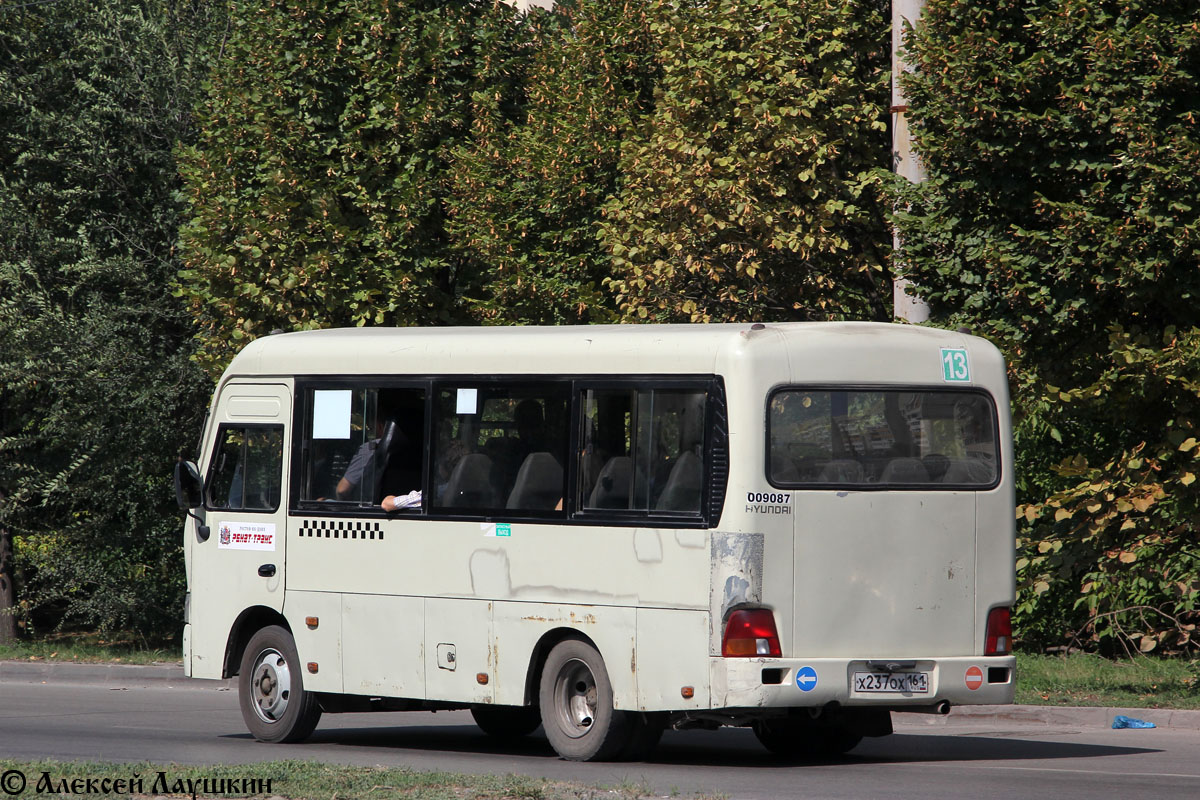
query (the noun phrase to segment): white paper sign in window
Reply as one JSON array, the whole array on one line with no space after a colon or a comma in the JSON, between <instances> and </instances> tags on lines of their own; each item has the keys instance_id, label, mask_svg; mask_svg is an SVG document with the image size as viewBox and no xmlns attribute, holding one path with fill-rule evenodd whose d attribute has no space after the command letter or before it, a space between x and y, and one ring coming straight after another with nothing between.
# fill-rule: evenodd
<instances>
[{"instance_id":1,"label":"white paper sign in window","mask_svg":"<svg viewBox=\"0 0 1200 800\"><path fill-rule=\"evenodd\" d=\"M312 438L317 439L349 439L351 435L351 404L352 394L351 390L319 390L313 392L313 415Z\"/></svg>"},{"instance_id":2,"label":"white paper sign in window","mask_svg":"<svg viewBox=\"0 0 1200 800\"><path fill-rule=\"evenodd\" d=\"M477 413L477 396L478 390L473 388L460 388L457 390L456 407L456 413L462 415L473 415Z\"/></svg>"}]
</instances>

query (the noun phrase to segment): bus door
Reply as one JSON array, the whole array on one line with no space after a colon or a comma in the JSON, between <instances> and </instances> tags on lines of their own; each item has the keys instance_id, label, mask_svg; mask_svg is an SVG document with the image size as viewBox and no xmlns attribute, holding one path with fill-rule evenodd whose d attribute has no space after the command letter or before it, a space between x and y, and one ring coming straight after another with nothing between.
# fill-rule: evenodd
<instances>
[{"instance_id":1,"label":"bus door","mask_svg":"<svg viewBox=\"0 0 1200 800\"><path fill-rule=\"evenodd\" d=\"M284 495L290 438L286 433L291 406L291 388L287 384L230 382L222 390L215 411L204 474L204 504L209 534L207 540L192 542L191 596L192 676L215 678L223 676L221 658L232 627L241 612L257 605L282 612L284 595L286 501Z\"/></svg>"}]
</instances>

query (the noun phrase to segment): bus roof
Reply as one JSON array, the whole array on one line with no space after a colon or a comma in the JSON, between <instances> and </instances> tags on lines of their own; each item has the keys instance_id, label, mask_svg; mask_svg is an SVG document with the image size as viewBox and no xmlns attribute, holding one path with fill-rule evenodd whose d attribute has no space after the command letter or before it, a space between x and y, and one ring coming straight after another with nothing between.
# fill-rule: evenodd
<instances>
[{"instance_id":1,"label":"bus roof","mask_svg":"<svg viewBox=\"0 0 1200 800\"><path fill-rule=\"evenodd\" d=\"M997 361L1003 379L1003 362L995 348L984 340L962 333L912 325L864 322L797 322L793 323L756 323L497 327L351 328L276 334L254 340L236 356L226 371L225 380L235 376L406 375L530 375L723 374L766 361L777 376L790 372L794 380L923 383L941 382L939 367L942 348L967 349L972 361L995 376ZM917 362L926 364L924 377L913 374ZM973 374L971 383L981 383Z\"/></svg>"}]
</instances>

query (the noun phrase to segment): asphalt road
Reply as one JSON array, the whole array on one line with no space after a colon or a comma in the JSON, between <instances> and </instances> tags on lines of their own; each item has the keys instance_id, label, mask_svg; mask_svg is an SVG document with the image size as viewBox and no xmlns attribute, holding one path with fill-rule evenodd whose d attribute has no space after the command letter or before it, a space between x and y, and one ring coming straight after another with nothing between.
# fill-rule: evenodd
<instances>
[{"instance_id":1,"label":"asphalt road","mask_svg":"<svg viewBox=\"0 0 1200 800\"><path fill-rule=\"evenodd\" d=\"M1085 716L1067 717L1068 723L988 717L935 718L897 715L897 734L881 739L867 740L842 761L787 764L770 757L747 730L667 732L651 763L578 764L559 761L539 732L525 740L501 744L480 733L466 712L327 715L310 741L290 746L257 743L244 731L235 692L188 681L183 686L24 682L5 679L0 669L0 759L37 759L170 762L185 764L244 763L291 759L472 773L521 774L604 785L639 783L658 795L708 791L734 800L764 798L1025 798L1192 798L1200 796L1200 730L1172 726L1150 730L1112 730ZM286 794L287 775L280 775L275 790Z\"/></svg>"}]
</instances>

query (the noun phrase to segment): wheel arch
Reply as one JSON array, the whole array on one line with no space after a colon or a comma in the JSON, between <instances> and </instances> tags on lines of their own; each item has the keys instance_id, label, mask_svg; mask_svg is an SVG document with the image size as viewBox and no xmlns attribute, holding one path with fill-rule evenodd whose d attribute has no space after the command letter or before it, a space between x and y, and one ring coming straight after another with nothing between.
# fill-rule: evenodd
<instances>
[{"instance_id":1,"label":"wheel arch","mask_svg":"<svg viewBox=\"0 0 1200 800\"><path fill-rule=\"evenodd\" d=\"M239 674L242 657L247 645L256 632L271 625L277 625L292 633L291 628L285 617L275 610L264 606L253 606L242 611L231 627L226 647L222 671L222 678L230 678Z\"/></svg>"},{"instance_id":2,"label":"wheel arch","mask_svg":"<svg viewBox=\"0 0 1200 800\"><path fill-rule=\"evenodd\" d=\"M546 632L539 638L532 651L525 681L524 698L525 705L538 705L539 686L543 667L550 652L556 645L565 640L574 639L587 643L603 655L601 649L593 639L578 629L563 627L552 629Z\"/></svg>"}]
</instances>

